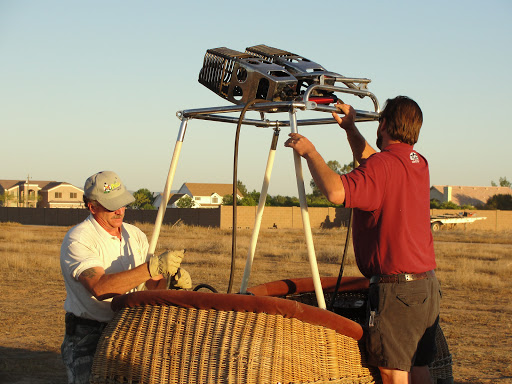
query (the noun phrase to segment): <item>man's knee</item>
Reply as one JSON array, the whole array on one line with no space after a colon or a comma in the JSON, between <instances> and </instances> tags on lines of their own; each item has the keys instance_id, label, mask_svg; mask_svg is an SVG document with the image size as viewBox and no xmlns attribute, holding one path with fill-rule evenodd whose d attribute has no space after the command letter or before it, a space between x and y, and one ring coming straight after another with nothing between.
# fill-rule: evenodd
<instances>
[{"instance_id":1,"label":"man's knee","mask_svg":"<svg viewBox=\"0 0 512 384\"><path fill-rule=\"evenodd\" d=\"M380 372L383 384L409 384L409 372L396 369L392 369L383 367L379 367Z\"/></svg>"}]
</instances>

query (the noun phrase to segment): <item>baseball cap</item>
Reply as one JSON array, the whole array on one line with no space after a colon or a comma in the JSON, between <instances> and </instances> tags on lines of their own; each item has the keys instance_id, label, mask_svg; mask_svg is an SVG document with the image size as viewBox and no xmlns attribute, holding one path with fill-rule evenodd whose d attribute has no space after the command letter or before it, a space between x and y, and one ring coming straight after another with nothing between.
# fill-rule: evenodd
<instances>
[{"instance_id":1,"label":"baseball cap","mask_svg":"<svg viewBox=\"0 0 512 384\"><path fill-rule=\"evenodd\" d=\"M135 201L135 199L132 194L127 191L126 188L117 174L111 171L102 171L91 176L86 180L84 188L84 195L90 200L95 200L108 210L113 211L117 210Z\"/></svg>"}]
</instances>

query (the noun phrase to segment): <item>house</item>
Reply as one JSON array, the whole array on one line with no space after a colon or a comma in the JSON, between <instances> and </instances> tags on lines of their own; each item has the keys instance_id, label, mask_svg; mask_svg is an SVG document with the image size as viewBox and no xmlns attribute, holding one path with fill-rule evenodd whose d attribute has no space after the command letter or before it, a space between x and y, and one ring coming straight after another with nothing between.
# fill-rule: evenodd
<instances>
[{"instance_id":1,"label":"house","mask_svg":"<svg viewBox=\"0 0 512 384\"><path fill-rule=\"evenodd\" d=\"M512 189L508 187L496 187L492 186L488 187L453 186L446 185L444 186L435 185L430 188L430 200L435 199L441 202L451 201L458 205L465 205L480 206L485 205L488 199L494 195L503 194L512 194Z\"/></svg>"},{"instance_id":2,"label":"house","mask_svg":"<svg viewBox=\"0 0 512 384\"><path fill-rule=\"evenodd\" d=\"M38 181L27 179L26 181L14 180L0 180L0 196L3 197L2 202L4 207L28 207L51 208L83 208L83 190L66 182L46 181Z\"/></svg>"},{"instance_id":3,"label":"house","mask_svg":"<svg viewBox=\"0 0 512 384\"><path fill-rule=\"evenodd\" d=\"M177 192L170 196L167 206L169 208L177 208L178 201L183 197L188 196L194 200L194 208L215 208L222 205L224 195L232 195L233 184L205 183L184 183ZM162 197L160 194L155 200L153 204L155 207L159 207ZM240 200L243 196L241 192L237 189L237 196Z\"/></svg>"}]
</instances>

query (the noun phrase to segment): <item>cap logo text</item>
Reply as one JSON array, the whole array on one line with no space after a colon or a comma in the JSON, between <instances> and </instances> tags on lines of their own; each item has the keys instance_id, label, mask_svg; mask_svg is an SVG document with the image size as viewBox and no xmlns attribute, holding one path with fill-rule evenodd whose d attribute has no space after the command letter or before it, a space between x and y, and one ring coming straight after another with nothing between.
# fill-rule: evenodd
<instances>
[{"instance_id":1,"label":"cap logo text","mask_svg":"<svg viewBox=\"0 0 512 384\"><path fill-rule=\"evenodd\" d=\"M109 193L114 190L120 187L122 185L118 182L115 182L111 184L104 183L103 189L104 193Z\"/></svg>"}]
</instances>

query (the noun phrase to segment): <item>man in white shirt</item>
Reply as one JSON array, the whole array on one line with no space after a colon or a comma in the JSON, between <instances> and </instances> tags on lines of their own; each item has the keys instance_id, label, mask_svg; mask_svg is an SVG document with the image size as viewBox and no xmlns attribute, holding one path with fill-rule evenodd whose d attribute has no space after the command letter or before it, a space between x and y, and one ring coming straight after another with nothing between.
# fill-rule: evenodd
<instances>
[{"instance_id":1,"label":"man in white shirt","mask_svg":"<svg viewBox=\"0 0 512 384\"><path fill-rule=\"evenodd\" d=\"M126 189L118 175L110 171L102 171L88 178L84 187L84 201L91 214L86 220L71 229L64 238L61 249L61 268L66 288L67 295L64 306L66 313L66 332L61 349L68 376L68 382L76 384L89 383L89 377L95 351L101 333L114 314L110 307L111 297L129 292L144 289L166 289L169 279L176 288L191 288L192 284L188 273L179 267L185 251L166 252L159 256L148 255L148 243L146 235L137 227L123 222L126 206L135 200Z\"/></svg>"}]
</instances>

